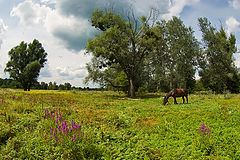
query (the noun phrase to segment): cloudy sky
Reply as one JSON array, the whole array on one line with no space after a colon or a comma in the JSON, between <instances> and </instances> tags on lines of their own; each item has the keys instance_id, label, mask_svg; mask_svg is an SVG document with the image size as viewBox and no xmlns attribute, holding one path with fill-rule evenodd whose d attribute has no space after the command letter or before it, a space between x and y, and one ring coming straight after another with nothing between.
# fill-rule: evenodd
<instances>
[{"instance_id":1,"label":"cloudy sky","mask_svg":"<svg viewBox=\"0 0 240 160\"><path fill-rule=\"evenodd\" d=\"M152 7L157 8L161 14L160 18L168 20L173 16L181 17L185 24L194 28L196 37L200 40L201 38L197 21L198 17L206 17L216 26L223 25L229 33L234 33L238 40L237 44L240 44L240 0L0 0L0 77L4 78L9 76L3 71L8 60L8 51L20 43L21 41L30 42L34 39L38 39L43 45L48 55L48 62L40 74L39 81L46 81L44 82L55 81L61 83L69 82L74 85L84 87L83 80L87 73L85 68L85 64L90 61L91 57L84 54L84 49L86 42L96 34L95 29L91 27L89 21L92 11L97 8L106 8L113 5L115 9L124 10L130 7L134 9L137 15L147 15ZM237 52L235 55L236 66L240 67L240 57Z\"/></svg>"}]
</instances>

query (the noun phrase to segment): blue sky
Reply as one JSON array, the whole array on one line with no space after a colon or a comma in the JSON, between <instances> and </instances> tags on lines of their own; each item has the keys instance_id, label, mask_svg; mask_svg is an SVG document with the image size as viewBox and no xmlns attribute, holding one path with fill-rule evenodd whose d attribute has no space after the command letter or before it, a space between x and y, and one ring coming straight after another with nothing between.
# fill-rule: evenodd
<instances>
[{"instance_id":1,"label":"blue sky","mask_svg":"<svg viewBox=\"0 0 240 160\"><path fill-rule=\"evenodd\" d=\"M173 16L177 16L181 18L187 26L190 26L194 29L196 37L201 41L201 34L199 31L197 18L202 17L206 17L211 21L214 26L218 27L222 24L227 31L236 35L237 39L237 47L240 48L240 0L0 0L0 78L9 77L3 71L9 58L7 53L12 48L17 45L22 41L31 42L34 38L39 40L43 45L48 55L48 60L47 64L41 72L39 80L47 82L54 81L61 83L69 82L76 86L84 86L83 80L87 75L85 64L90 61L91 57L84 54L84 47L88 39L94 37L95 31L89 22L90 16L93 10L97 8L105 8L113 3L116 9L120 9L132 7L137 15L147 15L152 7L158 9L161 13L160 18L168 20ZM240 57L237 52L235 55L235 63L240 68Z\"/></svg>"}]
</instances>

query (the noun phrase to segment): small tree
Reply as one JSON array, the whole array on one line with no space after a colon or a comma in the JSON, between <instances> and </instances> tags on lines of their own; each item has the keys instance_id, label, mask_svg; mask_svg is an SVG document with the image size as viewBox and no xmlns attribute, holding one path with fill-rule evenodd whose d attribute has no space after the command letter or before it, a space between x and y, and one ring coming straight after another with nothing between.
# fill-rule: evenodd
<instances>
[{"instance_id":1,"label":"small tree","mask_svg":"<svg viewBox=\"0 0 240 160\"><path fill-rule=\"evenodd\" d=\"M58 90L59 87L55 81L53 82L49 82L48 86L48 90Z\"/></svg>"},{"instance_id":2,"label":"small tree","mask_svg":"<svg viewBox=\"0 0 240 160\"><path fill-rule=\"evenodd\" d=\"M65 90L71 90L72 85L68 82L66 82L65 84L64 82L64 86Z\"/></svg>"},{"instance_id":3,"label":"small tree","mask_svg":"<svg viewBox=\"0 0 240 160\"><path fill-rule=\"evenodd\" d=\"M20 83L25 91L30 91L31 86L36 82L40 72L40 69L43 68L46 61L47 54L42 46L42 45L38 40L34 39L32 43L28 44L24 42L22 42L17 46L11 49L8 53L10 57L10 59L6 65L5 71L9 73L11 78L12 78Z\"/></svg>"}]
</instances>

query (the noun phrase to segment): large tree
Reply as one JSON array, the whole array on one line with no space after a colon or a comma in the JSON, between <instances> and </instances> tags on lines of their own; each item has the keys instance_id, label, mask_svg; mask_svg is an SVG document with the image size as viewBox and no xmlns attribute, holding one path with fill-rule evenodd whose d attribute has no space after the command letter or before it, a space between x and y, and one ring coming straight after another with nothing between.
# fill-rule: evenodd
<instances>
[{"instance_id":1,"label":"large tree","mask_svg":"<svg viewBox=\"0 0 240 160\"><path fill-rule=\"evenodd\" d=\"M34 39L33 42L28 44L24 42L22 42L17 46L11 49L8 53L10 57L10 59L6 65L5 71L9 73L11 78L12 78L20 83L25 91L29 91L32 85L36 82L40 72L40 69L45 66L44 65L47 60L47 58L46 60L47 54L44 49L42 45L38 40Z\"/></svg>"},{"instance_id":2,"label":"large tree","mask_svg":"<svg viewBox=\"0 0 240 160\"><path fill-rule=\"evenodd\" d=\"M185 26L183 22L178 18L173 16L172 20L171 20L166 23L167 41L168 51L170 55L170 60L169 67L171 83L172 87L183 87L188 89L192 89L194 88L195 76L196 68L198 64L199 53L200 53L199 43L192 33L194 33L191 27L189 27Z\"/></svg>"},{"instance_id":3,"label":"large tree","mask_svg":"<svg viewBox=\"0 0 240 160\"><path fill-rule=\"evenodd\" d=\"M203 55L206 63L202 65L200 73L201 80L206 88L209 88L217 93L221 93L225 90L228 90L232 92L239 92L239 78L236 67L233 60L233 54L237 51L236 44L236 37L232 34L228 35L222 26L218 31L210 22L209 22L207 18L199 18L199 22L200 28L202 32L203 46L204 50L203 51Z\"/></svg>"},{"instance_id":4,"label":"large tree","mask_svg":"<svg viewBox=\"0 0 240 160\"><path fill-rule=\"evenodd\" d=\"M101 32L93 39L88 42L87 48L88 52L92 53L95 60L97 59L98 67L104 70L104 68L113 68L118 67L125 75L127 79L128 83L128 97L135 97L135 92L140 85L141 81L142 73L144 66L144 62L145 58L149 55L151 46L155 41L155 37L152 37L145 33L147 33L149 29L148 20L149 19L143 18L139 21L132 12L125 17L111 11L102 11L98 10L93 13L91 20L92 25Z\"/></svg>"},{"instance_id":5,"label":"large tree","mask_svg":"<svg viewBox=\"0 0 240 160\"><path fill-rule=\"evenodd\" d=\"M162 22L157 22L156 25L150 27L148 31L146 33L148 37L154 37L154 42L151 43L150 47L151 47L150 51L151 51L147 58L145 60L145 66L143 72L144 89L147 89L147 91L154 92L158 90L162 90L166 91L169 90L169 86L167 84L169 80L169 79L166 78L166 74L169 62L169 53L167 47L166 33L165 26L162 25Z\"/></svg>"},{"instance_id":6,"label":"large tree","mask_svg":"<svg viewBox=\"0 0 240 160\"><path fill-rule=\"evenodd\" d=\"M185 26L181 19L174 16L171 20L167 21L162 21L158 23L158 24L151 28L156 37L158 37L153 45L153 50L149 58L149 62L151 70L148 70L149 74L149 79L154 84L151 86L156 86L165 91L173 88L180 87L190 89L194 89L195 76L196 68L198 65L198 60L200 56L200 50L199 43L195 37L194 37L192 28Z\"/></svg>"}]
</instances>

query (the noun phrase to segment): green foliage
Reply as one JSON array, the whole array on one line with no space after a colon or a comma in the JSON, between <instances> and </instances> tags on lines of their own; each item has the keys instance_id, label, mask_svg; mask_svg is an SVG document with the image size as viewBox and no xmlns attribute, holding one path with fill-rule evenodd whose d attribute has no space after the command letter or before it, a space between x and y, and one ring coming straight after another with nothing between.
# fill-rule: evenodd
<instances>
[{"instance_id":1,"label":"green foliage","mask_svg":"<svg viewBox=\"0 0 240 160\"><path fill-rule=\"evenodd\" d=\"M13 136L13 134L10 129L10 126L6 123L0 122L0 131L1 129L0 136L0 145L6 144L7 140L11 137Z\"/></svg>"},{"instance_id":2,"label":"green foliage","mask_svg":"<svg viewBox=\"0 0 240 160\"><path fill-rule=\"evenodd\" d=\"M147 21L139 22L134 16L134 12L130 17L130 14L124 17L119 14L109 10L103 11L96 10L93 14L91 20L93 26L98 29L102 31L93 39L88 42L87 47L87 51L93 53L93 58L92 63L88 64L88 68L90 76L88 76L87 80L99 81L103 83L107 81L108 84L111 80L106 78L106 71L102 68L111 68L111 71L115 70L116 71L124 72L128 86L128 97L135 97L135 93L140 85L142 76L142 71L144 67L144 61L147 56L150 52L150 48L151 44L155 39L154 37L150 37L146 34L148 29ZM109 83L114 86L114 82Z\"/></svg>"},{"instance_id":3,"label":"green foliage","mask_svg":"<svg viewBox=\"0 0 240 160\"><path fill-rule=\"evenodd\" d=\"M199 25L202 32L202 43L198 42L194 36L194 32L191 27L187 27L180 18L174 17L168 21L154 21L149 25L149 17L142 17L140 18L134 17L134 13L130 12L124 16L113 11L109 10L103 11L98 10L93 13L91 21L93 26L101 31L96 37L88 42L87 51L93 53L93 59L87 66L89 74L85 81L92 81L101 85L107 88L110 86L127 90L130 97L134 97L139 88L141 92L146 91L150 92L163 91L169 91L170 89L179 87L186 88L191 92L200 89L207 90L211 90L217 93L222 93L228 90L232 93L238 93L240 88L240 79L239 74L233 60L233 54L237 51L236 44L236 37L232 34L228 35L222 26L219 30L213 26L206 18L199 18ZM197 68L201 79L201 84L204 86L199 86L200 83L196 84L195 76ZM194 89L197 84L199 88Z\"/></svg>"},{"instance_id":4,"label":"green foliage","mask_svg":"<svg viewBox=\"0 0 240 160\"><path fill-rule=\"evenodd\" d=\"M87 88L76 87L71 85L69 82L66 82L62 84L59 84L59 85L55 82L48 82L50 83L43 82L39 82L35 81L32 86L32 89L45 90L69 90L78 89L82 90L86 89L87 91ZM15 80L11 79L1 79L0 77L0 88L8 88L15 89L22 88L21 84ZM34 66L31 67L32 71L28 71L31 72L29 75L34 75L35 71L34 72ZM39 67L38 64L34 64L35 62L30 64L32 65L36 65L35 67L37 67L36 70ZM100 88L92 88L96 90Z\"/></svg>"},{"instance_id":5,"label":"green foliage","mask_svg":"<svg viewBox=\"0 0 240 160\"><path fill-rule=\"evenodd\" d=\"M222 26L219 31L214 27L212 25L206 18L200 18L199 23L202 34L204 45L203 56L205 60L201 67L200 76L205 88L209 88L214 91L218 93L223 93L226 89L233 93L238 93L239 89L240 79L235 65L233 59L233 55L236 51L236 38L232 33L229 37Z\"/></svg>"},{"instance_id":6,"label":"green foliage","mask_svg":"<svg viewBox=\"0 0 240 160\"><path fill-rule=\"evenodd\" d=\"M44 65L47 60L47 58L46 60L47 54L42 46L42 45L38 40L34 39L33 42L28 44L24 42L22 42L17 46L11 49L9 52L10 59L7 64L5 70L7 72L9 72L11 78L12 78L21 84L25 91L26 90L30 90L31 86L36 82L39 75L40 69L45 66Z\"/></svg>"},{"instance_id":7,"label":"green foliage","mask_svg":"<svg viewBox=\"0 0 240 160\"><path fill-rule=\"evenodd\" d=\"M57 83L55 82L49 82L48 89L49 90L57 90L58 88Z\"/></svg>"},{"instance_id":8,"label":"green foliage","mask_svg":"<svg viewBox=\"0 0 240 160\"><path fill-rule=\"evenodd\" d=\"M199 43L195 37L194 37L192 28L185 26L183 22L178 17L173 17L171 20L158 22L158 24L150 29L151 31L151 35L157 37L155 41L152 44L153 49L152 53L149 58L149 64L146 70L149 74L150 86L155 86L155 88L160 87L162 91L169 90L173 88L180 87L187 88L190 92L195 86L195 75L196 67L198 66L200 57L200 52Z\"/></svg>"},{"instance_id":9,"label":"green foliage","mask_svg":"<svg viewBox=\"0 0 240 160\"><path fill-rule=\"evenodd\" d=\"M106 88L109 89L116 89L124 91L127 91L127 86L128 84L126 75L117 64L111 66L113 67L109 67L103 70L102 71L102 67L97 59L98 58L93 58L91 63L88 63L87 65L88 75L85 79L86 84L87 83L90 81L100 84L101 86Z\"/></svg>"},{"instance_id":10,"label":"green foliage","mask_svg":"<svg viewBox=\"0 0 240 160\"><path fill-rule=\"evenodd\" d=\"M67 82L68 83L60 84L58 87L58 89L61 90L71 90L72 85L71 84Z\"/></svg>"},{"instance_id":11,"label":"green foliage","mask_svg":"<svg viewBox=\"0 0 240 160\"><path fill-rule=\"evenodd\" d=\"M195 86L194 91L204 91L205 89L201 80L197 80Z\"/></svg>"},{"instance_id":12,"label":"green foliage","mask_svg":"<svg viewBox=\"0 0 240 160\"><path fill-rule=\"evenodd\" d=\"M1 79L0 77L0 88L13 88L14 89L22 87L21 86L21 84L18 84L20 83L15 80L9 79Z\"/></svg>"},{"instance_id":13,"label":"green foliage","mask_svg":"<svg viewBox=\"0 0 240 160\"><path fill-rule=\"evenodd\" d=\"M88 42L87 50L93 54L92 62L87 65L89 75L86 79L87 82L92 81L100 84L103 86L108 86L110 85L117 88L120 86L127 86L128 95L131 97L135 97L135 92L139 89L154 92L160 90L164 91L169 90L172 88L181 87L189 89L189 91L193 90L195 85L195 72L201 58L200 52L199 43L193 34L193 30L184 25L180 19L176 17L169 21L168 22L164 21L149 23L149 17L141 17L141 21L135 18L134 13L130 12L133 16L123 16L112 11L102 11L96 10L92 16L92 25L101 31L96 37ZM126 79L123 82L118 79L118 75Z\"/></svg>"}]
</instances>

